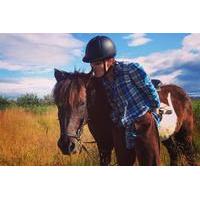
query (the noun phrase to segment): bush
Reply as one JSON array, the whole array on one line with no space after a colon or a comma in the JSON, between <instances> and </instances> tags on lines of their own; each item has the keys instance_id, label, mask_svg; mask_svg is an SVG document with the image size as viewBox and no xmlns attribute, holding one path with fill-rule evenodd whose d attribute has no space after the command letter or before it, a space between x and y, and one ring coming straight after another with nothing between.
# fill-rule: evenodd
<instances>
[{"instance_id":1,"label":"bush","mask_svg":"<svg viewBox=\"0 0 200 200\"><path fill-rule=\"evenodd\" d=\"M17 105L23 107L38 106L40 105L40 99L36 96L38 95L30 94L26 94L17 98Z\"/></svg>"},{"instance_id":2,"label":"bush","mask_svg":"<svg viewBox=\"0 0 200 200\"><path fill-rule=\"evenodd\" d=\"M46 105L34 105L30 106L24 107L24 110L28 112L31 112L35 114L42 114L48 111L48 106Z\"/></svg>"},{"instance_id":3,"label":"bush","mask_svg":"<svg viewBox=\"0 0 200 200\"><path fill-rule=\"evenodd\" d=\"M4 109L10 106L11 103L10 103L8 99L2 96L0 96L0 110Z\"/></svg>"},{"instance_id":4,"label":"bush","mask_svg":"<svg viewBox=\"0 0 200 200\"><path fill-rule=\"evenodd\" d=\"M49 95L45 95L41 101L42 104L49 105L53 105L54 103L54 99L52 95L48 94Z\"/></svg>"},{"instance_id":5,"label":"bush","mask_svg":"<svg viewBox=\"0 0 200 200\"><path fill-rule=\"evenodd\" d=\"M41 114L47 111L49 106L53 105L54 103L54 101L52 95L47 95L42 98L40 98L36 95L34 94L30 94L26 93L28 94L23 95L19 97L18 97L16 101L14 100L8 100L7 98L0 96L0 110L4 109L8 107L18 106L22 107L27 111L33 112L34 113Z\"/></svg>"},{"instance_id":6,"label":"bush","mask_svg":"<svg viewBox=\"0 0 200 200\"><path fill-rule=\"evenodd\" d=\"M47 112L48 108L48 106L53 104L51 97L51 95L47 95L42 99L40 99L37 95L33 94L26 94L17 98L17 105L22 107L26 110L24 111L32 112L36 114L41 114Z\"/></svg>"}]
</instances>

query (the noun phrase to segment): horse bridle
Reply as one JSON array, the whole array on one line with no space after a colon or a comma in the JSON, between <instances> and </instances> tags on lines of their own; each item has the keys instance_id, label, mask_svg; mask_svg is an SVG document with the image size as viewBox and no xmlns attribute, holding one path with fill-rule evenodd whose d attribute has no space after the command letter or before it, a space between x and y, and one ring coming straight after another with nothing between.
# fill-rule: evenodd
<instances>
[{"instance_id":1,"label":"horse bridle","mask_svg":"<svg viewBox=\"0 0 200 200\"><path fill-rule=\"evenodd\" d=\"M76 132L77 133L74 133L62 132L61 135L66 136L72 138L74 138L78 141L82 140L80 139L83 129L83 128L87 123L87 119L84 114L84 117L81 121L80 125ZM87 108L85 112L86 114L87 110ZM66 118L65 119L66 121Z\"/></svg>"},{"instance_id":2,"label":"horse bridle","mask_svg":"<svg viewBox=\"0 0 200 200\"><path fill-rule=\"evenodd\" d=\"M83 127L87 124L88 121L87 108L85 110L84 116L80 123L79 127L76 132L77 133L69 133L65 132L61 133L61 135L76 139L79 143L80 145L81 141L81 135L83 131ZM91 74L86 84L85 85L86 90L89 84L91 79L92 79L93 75L93 70L90 72ZM64 125L65 123L66 117L64 120Z\"/></svg>"},{"instance_id":3,"label":"horse bridle","mask_svg":"<svg viewBox=\"0 0 200 200\"><path fill-rule=\"evenodd\" d=\"M86 141L81 141L81 133L82 135L84 125L86 125L88 120L88 118L84 118L82 123L81 123L79 128L78 129L76 133L69 133L65 132L61 134L64 135L68 137L76 139L77 143L80 145L80 149L79 154L81 153L82 149L88 154L89 158L95 162L96 162L96 159L91 154L85 145L86 144L93 144L97 142L95 141L88 141L90 142Z\"/></svg>"},{"instance_id":4,"label":"horse bridle","mask_svg":"<svg viewBox=\"0 0 200 200\"><path fill-rule=\"evenodd\" d=\"M61 133L61 134L70 138L72 138L76 139L77 143L79 144L80 148L79 155L82 151L82 149L88 154L89 158L95 162L96 162L96 159L91 154L85 145L86 144L93 144L97 142L95 141L81 141L81 136L83 131L83 127L87 124L89 119L87 113L87 107L86 107L84 115L84 117L81 122L79 127L76 132L77 133L66 133L68 132ZM92 76L90 76L88 81L85 86L86 86L86 90L88 86L92 77L93 77L93 69L91 75ZM66 118L65 119L66 121ZM64 122L65 124L65 121Z\"/></svg>"}]
</instances>

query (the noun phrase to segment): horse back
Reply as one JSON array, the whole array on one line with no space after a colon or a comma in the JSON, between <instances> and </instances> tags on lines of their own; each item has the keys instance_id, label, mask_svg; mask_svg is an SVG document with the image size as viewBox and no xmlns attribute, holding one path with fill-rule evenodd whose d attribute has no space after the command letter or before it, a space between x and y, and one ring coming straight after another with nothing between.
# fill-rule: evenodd
<instances>
[{"instance_id":1,"label":"horse back","mask_svg":"<svg viewBox=\"0 0 200 200\"><path fill-rule=\"evenodd\" d=\"M192 103L190 98L184 90L180 87L176 85L172 84L167 84L169 85L165 85L161 86L161 90L158 92L160 99L160 101L168 105L169 105L168 99L167 98L169 93L171 94L171 98L172 104L178 119L176 128L176 132L177 132L181 129L179 128L184 128L190 130L194 129L193 128L193 120Z\"/></svg>"}]
</instances>

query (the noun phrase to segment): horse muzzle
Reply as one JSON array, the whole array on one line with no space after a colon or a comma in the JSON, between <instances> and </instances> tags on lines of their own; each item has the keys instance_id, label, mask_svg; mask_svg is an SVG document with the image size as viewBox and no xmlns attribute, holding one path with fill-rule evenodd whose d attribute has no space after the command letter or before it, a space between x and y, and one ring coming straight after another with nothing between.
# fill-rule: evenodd
<instances>
[{"instance_id":1,"label":"horse muzzle","mask_svg":"<svg viewBox=\"0 0 200 200\"><path fill-rule=\"evenodd\" d=\"M69 155L74 154L79 152L79 145L75 138L71 138L66 136L62 137L64 136L61 136L58 141L57 144L62 153L62 154L67 155Z\"/></svg>"}]
</instances>

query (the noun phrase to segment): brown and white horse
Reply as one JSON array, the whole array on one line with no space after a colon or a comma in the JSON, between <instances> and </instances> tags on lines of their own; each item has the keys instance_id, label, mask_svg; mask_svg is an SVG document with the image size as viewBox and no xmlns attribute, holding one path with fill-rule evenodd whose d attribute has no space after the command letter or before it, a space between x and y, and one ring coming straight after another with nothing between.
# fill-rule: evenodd
<instances>
[{"instance_id":1,"label":"brown and white horse","mask_svg":"<svg viewBox=\"0 0 200 200\"><path fill-rule=\"evenodd\" d=\"M104 89L101 84L101 82L97 79L91 76L91 73L87 74L75 72L76 73L69 73L55 69L55 77L57 81L54 90L54 97L58 110L58 116L60 124L60 137L58 141L58 145L63 154L69 155L69 154L78 152L80 147L80 135L83 126L86 122L97 144L100 157L100 165L109 165L111 161L111 152L114 147L115 151L121 153L122 158L124 157L123 165L132 165L135 161L135 151L124 150L125 146L121 149L117 149L119 145L114 145L114 142L117 143L125 140L124 135L119 136L122 138L115 138L115 134L113 134L113 125L109 116L111 109L108 103ZM162 105L163 118L161 122L160 133L160 139L169 152L170 160L170 165L178 165L179 154L182 153L186 158L189 165L195 165L195 160L192 139L193 117L191 101L183 89L175 85L162 85L159 94ZM164 127L163 125L169 125Z\"/></svg>"}]
</instances>

